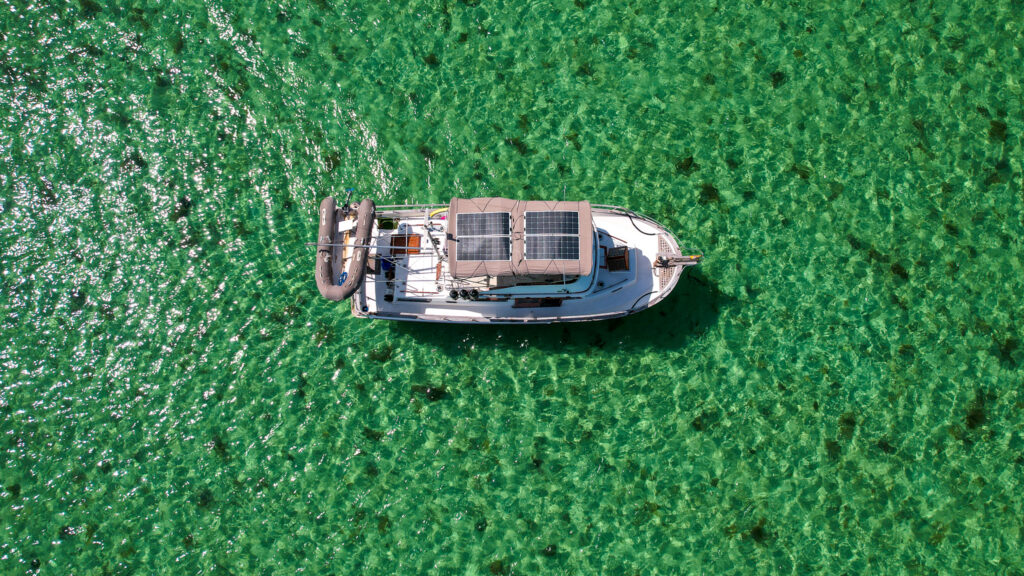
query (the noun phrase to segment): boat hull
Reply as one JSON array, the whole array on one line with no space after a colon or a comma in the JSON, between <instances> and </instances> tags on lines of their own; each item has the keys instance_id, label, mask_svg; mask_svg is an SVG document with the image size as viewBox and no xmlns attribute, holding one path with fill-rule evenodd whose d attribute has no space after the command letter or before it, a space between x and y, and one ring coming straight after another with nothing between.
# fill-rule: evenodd
<instances>
[{"instance_id":1,"label":"boat hull","mask_svg":"<svg viewBox=\"0 0 1024 576\"><path fill-rule=\"evenodd\" d=\"M443 220L430 215L444 206L410 207L380 207L377 214L379 227L374 228L371 273L351 298L352 314L357 317L404 321L469 324L544 324L606 320L635 314L656 304L669 295L688 266L699 262L699 255L684 254L672 233L650 218L618 207L602 206L593 208L594 232L594 271L587 277L567 278L562 282L504 287L484 284L482 279L454 279L445 274L445 256L438 237L443 238ZM677 261L675 265L661 266L666 256ZM408 239L419 236L414 249Z\"/></svg>"}]
</instances>

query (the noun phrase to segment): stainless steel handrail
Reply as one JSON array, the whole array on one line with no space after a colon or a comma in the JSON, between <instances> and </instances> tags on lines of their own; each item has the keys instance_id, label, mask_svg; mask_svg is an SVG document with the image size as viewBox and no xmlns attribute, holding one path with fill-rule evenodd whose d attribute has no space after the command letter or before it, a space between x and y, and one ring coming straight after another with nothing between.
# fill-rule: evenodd
<instances>
[{"instance_id":1,"label":"stainless steel handrail","mask_svg":"<svg viewBox=\"0 0 1024 576\"><path fill-rule=\"evenodd\" d=\"M703 250L696 248L692 248L680 242L678 237L674 233L663 226L651 217L643 213L630 209L619 206L600 204L591 204L592 208L620 213L636 217L647 221L668 233L680 248L690 252L695 252L703 256ZM379 216L384 211L412 210L433 209L449 206L446 204L427 204L378 205L376 208Z\"/></svg>"},{"instance_id":2,"label":"stainless steel handrail","mask_svg":"<svg viewBox=\"0 0 1024 576\"><path fill-rule=\"evenodd\" d=\"M602 209L609 211L617 212L632 216L645 220L660 229L666 232L675 242L681 250L685 250L689 252L695 252L703 256L704 254L702 250L697 248L692 248L680 242L677 236L672 231L660 224L655 220L645 214L629 209L618 206L598 204L592 204L592 208Z\"/></svg>"},{"instance_id":3,"label":"stainless steel handrail","mask_svg":"<svg viewBox=\"0 0 1024 576\"><path fill-rule=\"evenodd\" d=\"M401 205L377 205L378 210L381 209L410 209L435 208L439 208L444 206L448 206L448 204L405 204Z\"/></svg>"}]
</instances>

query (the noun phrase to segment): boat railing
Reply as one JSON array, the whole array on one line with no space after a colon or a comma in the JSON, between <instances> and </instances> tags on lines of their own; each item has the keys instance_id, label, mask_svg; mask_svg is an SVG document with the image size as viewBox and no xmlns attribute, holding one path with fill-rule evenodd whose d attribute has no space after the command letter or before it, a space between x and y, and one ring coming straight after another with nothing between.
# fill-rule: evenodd
<instances>
[{"instance_id":1,"label":"boat railing","mask_svg":"<svg viewBox=\"0 0 1024 576\"><path fill-rule=\"evenodd\" d=\"M411 210L415 209L438 208L448 206L448 204L398 204L394 205L378 205L377 208L378 212L381 210Z\"/></svg>"},{"instance_id":2,"label":"boat railing","mask_svg":"<svg viewBox=\"0 0 1024 576\"><path fill-rule=\"evenodd\" d=\"M617 212L632 217L636 217L649 222L665 232L673 239L682 251L698 254L703 257L703 251L696 248L691 248L679 241L678 237L670 230L659 224L652 218L642 213L629 209L618 206L598 204L593 204L592 208L613 212Z\"/></svg>"},{"instance_id":3,"label":"boat railing","mask_svg":"<svg viewBox=\"0 0 1024 576\"><path fill-rule=\"evenodd\" d=\"M692 253L703 255L703 251L699 249L689 247L680 242L678 238L674 233L660 225L652 218L642 213L629 209L618 206L599 204L592 204L592 208L619 213L647 221L668 233L682 250ZM427 203L411 204L379 205L376 208L378 216L385 216L381 213L393 212L403 210L427 210L447 207L449 204Z\"/></svg>"}]
</instances>

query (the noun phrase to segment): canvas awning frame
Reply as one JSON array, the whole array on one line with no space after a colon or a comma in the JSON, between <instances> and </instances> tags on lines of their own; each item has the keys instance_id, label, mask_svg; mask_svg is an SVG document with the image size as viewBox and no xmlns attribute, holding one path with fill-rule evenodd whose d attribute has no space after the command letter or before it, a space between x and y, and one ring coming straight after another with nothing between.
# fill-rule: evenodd
<instances>
[{"instance_id":1,"label":"canvas awning frame","mask_svg":"<svg viewBox=\"0 0 1024 576\"><path fill-rule=\"evenodd\" d=\"M503 198L478 198L468 199L452 198L448 212L448 233L446 241L450 275L455 278L490 276L546 275L581 276L589 275L593 269L593 251L594 233L590 202L584 201L525 201ZM555 211L577 212L579 216L578 225L579 259L528 259L525 253L525 212L551 212ZM511 244L511 258L507 260L459 260L457 247L459 240L456 232L459 214L493 213L494 212L508 212L511 218L510 234Z\"/></svg>"}]
</instances>

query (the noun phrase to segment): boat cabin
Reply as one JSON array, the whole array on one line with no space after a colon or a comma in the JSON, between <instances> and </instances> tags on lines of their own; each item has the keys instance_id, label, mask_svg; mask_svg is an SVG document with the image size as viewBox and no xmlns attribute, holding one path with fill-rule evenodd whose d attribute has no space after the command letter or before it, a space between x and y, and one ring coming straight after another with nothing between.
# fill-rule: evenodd
<instances>
[{"instance_id":1,"label":"boat cabin","mask_svg":"<svg viewBox=\"0 0 1024 576\"><path fill-rule=\"evenodd\" d=\"M491 290L530 285L570 284L593 273L595 257L595 232L589 202L543 201L524 201L501 198L455 199L451 201L448 209L446 243L449 274L455 282L475 280Z\"/></svg>"}]
</instances>

